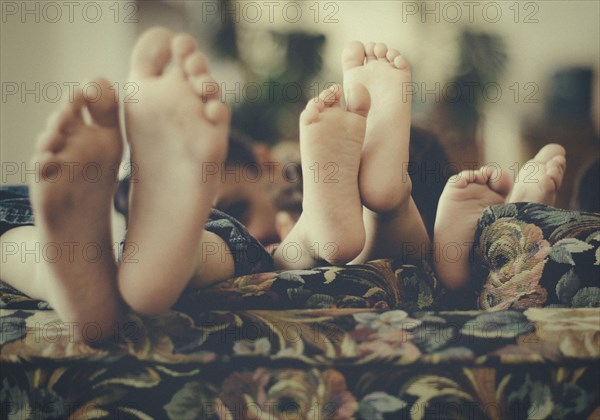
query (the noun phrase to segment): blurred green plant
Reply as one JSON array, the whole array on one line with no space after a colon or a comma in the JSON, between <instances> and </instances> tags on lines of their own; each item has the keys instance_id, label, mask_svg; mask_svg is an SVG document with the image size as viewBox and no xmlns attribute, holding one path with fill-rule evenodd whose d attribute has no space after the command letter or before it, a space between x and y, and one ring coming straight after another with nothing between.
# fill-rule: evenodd
<instances>
[{"instance_id":1,"label":"blurred green plant","mask_svg":"<svg viewBox=\"0 0 600 420\"><path fill-rule=\"evenodd\" d=\"M282 65L265 74L256 72L240 53L240 37L245 35L240 32L231 14L227 14L216 32L212 44L216 55L237 62L246 78L243 83L255 83L263 88L261 94L235 104L232 123L233 127L266 144L273 144L284 138L297 138L298 134L297 120L308 99L318 92L310 88L309 83L320 73L322 66L322 51L327 38L322 34L299 31L283 32L264 30L279 47L285 51ZM234 8L230 0L223 0L220 6L226 10Z\"/></svg>"}]
</instances>

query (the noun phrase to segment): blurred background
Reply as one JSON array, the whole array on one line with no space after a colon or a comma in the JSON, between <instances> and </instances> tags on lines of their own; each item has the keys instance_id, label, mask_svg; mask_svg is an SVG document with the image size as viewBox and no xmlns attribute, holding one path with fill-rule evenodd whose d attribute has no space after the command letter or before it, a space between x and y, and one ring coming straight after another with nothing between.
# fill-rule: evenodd
<instances>
[{"instance_id":1,"label":"blurred background","mask_svg":"<svg viewBox=\"0 0 600 420\"><path fill-rule=\"evenodd\" d=\"M99 74L116 81L115 88L122 96L136 95L127 81L128 55L138 34L150 26L159 25L193 34L211 61L213 74L220 81L224 99L232 106L234 127L261 143L272 147L283 140L298 140L297 118L306 101L332 82L341 82L340 51L351 40L386 42L406 55L413 66L413 123L434 132L448 155L453 169L495 162L516 174L521 166L543 143L558 142L567 147L569 168L558 206L575 208L576 191L583 173L599 158L600 70L600 2L596 1L317 1L137 1L60 2L2 1L0 44L2 94L0 129L3 172L2 184L20 184L26 181L22 168L13 174L14 165L21 165L29 159L37 133L60 101L68 98L69 88Z\"/></svg>"}]
</instances>

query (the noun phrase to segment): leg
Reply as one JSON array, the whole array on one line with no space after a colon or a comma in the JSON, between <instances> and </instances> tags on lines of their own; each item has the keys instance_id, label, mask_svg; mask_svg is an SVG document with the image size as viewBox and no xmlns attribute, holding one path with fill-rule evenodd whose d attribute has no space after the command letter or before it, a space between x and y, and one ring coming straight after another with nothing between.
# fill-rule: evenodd
<instances>
[{"instance_id":1,"label":"leg","mask_svg":"<svg viewBox=\"0 0 600 420\"><path fill-rule=\"evenodd\" d=\"M429 251L429 239L421 217L411 195L411 182L407 172L409 153L409 138L411 118L411 97L406 95L406 88L411 82L410 68L406 59L395 50L389 49L382 43L365 45L356 41L345 48L342 54L342 64L344 72L344 83L358 82L364 84L369 91L372 101L371 111L367 120L366 135L361 157L359 183L361 200L365 207L364 216L364 224L366 232L366 240L364 248L354 262L359 263L370 259L387 257L404 259L412 258L419 260Z\"/></svg>"},{"instance_id":2,"label":"leg","mask_svg":"<svg viewBox=\"0 0 600 420\"><path fill-rule=\"evenodd\" d=\"M566 167L565 149L561 146L557 144L548 144L541 149L534 158L528 161L521 169L516 179L508 201L512 203L519 202L530 202L551 205L555 205L557 189L560 188Z\"/></svg>"},{"instance_id":3,"label":"leg","mask_svg":"<svg viewBox=\"0 0 600 420\"><path fill-rule=\"evenodd\" d=\"M478 220L485 208L491 205L520 201L547 204L553 204L566 167L565 152L561 146L550 144L541 149L533 160L529 161L523 168L511 192L511 182L505 172L496 173L492 168L483 168L479 171L464 171L449 180L440 199L434 232L434 243L441 248L450 243L457 244L461 250L459 258L455 259L444 258L444 255L436 255L435 268L439 279L449 288L459 288L465 285L469 279L470 255ZM529 171L535 170L533 174Z\"/></svg>"},{"instance_id":4,"label":"leg","mask_svg":"<svg viewBox=\"0 0 600 420\"><path fill-rule=\"evenodd\" d=\"M434 243L436 251L434 255L434 266L438 277L445 286L451 289L463 287L468 280L471 251L478 219L485 208L491 205L504 203L510 191L511 183L505 172L496 170L490 167L484 167L477 171L470 170L463 171L449 179L440 198L434 230ZM446 255L449 249L458 249L458 256Z\"/></svg>"},{"instance_id":5,"label":"leg","mask_svg":"<svg viewBox=\"0 0 600 420\"><path fill-rule=\"evenodd\" d=\"M359 84L355 84L347 88L347 109L342 108L341 103L342 92L340 86L335 86L322 92L320 96L314 100L310 101L300 117L300 141L304 182L303 211L297 223L276 251L274 256L276 269L299 269L313 267L324 260L333 264L345 263L355 258L364 245L364 229L362 219L362 209L358 186L358 175L361 151L366 125L366 118L369 108L369 95L365 87Z\"/></svg>"},{"instance_id":6,"label":"leg","mask_svg":"<svg viewBox=\"0 0 600 420\"><path fill-rule=\"evenodd\" d=\"M76 323L75 334L80 337L80 328L87 323L96 323L104 333L103 338L109 337L108 330L118 318L119 310L116 283L116 264L113 253L110 223L112 199L116 185L115 171L121 158L122 148L119 131L117 105L110 95L104 95L96 102L86 102L82 92L77 90L73 102L63 107L40 137L37 153L33 160L39 172L31 186L31 198L36 225L12 229L2 236L2 250L10 242L24 251L11 256L5 255L6 261L3 265L2 279L31 296L48 301L64 322ZM96 80L103 92L110 92L110 84L104 80ZM36 255L26 259L25 250L36 250ZM87 109L90 117L88 122L82 113Z\"/></svg>"},{"instance_id":7,"label":"leg","mask_svg":"<svg viewBox=\"0 0 600 420\"><path fill-rule=\"evenodd\" d=\"M185 35L175 36L165 29L155 27L142 35L132 54L131 77L139 86L140 97L138 103L128 103L125 108L126 130L132 153L132 162L137 172L137 179L132 184L128 231L125 242L125 252L135 250L136 254L132 264L124 259L119 269L119 289L123 298L132 309L143 314L156 314L168 311L193 277L195 284L206 284L234 272L230 259L223 262L224 267L199 267L198 257L201 253L203 242L211 244L218 239L203 234L203 229L217 191L220 169L226 154L229 123L229 110L219 99L214 89L216 83L208 73L204 56L198 51L192 38Z\"/></svg>"}]
</instances>

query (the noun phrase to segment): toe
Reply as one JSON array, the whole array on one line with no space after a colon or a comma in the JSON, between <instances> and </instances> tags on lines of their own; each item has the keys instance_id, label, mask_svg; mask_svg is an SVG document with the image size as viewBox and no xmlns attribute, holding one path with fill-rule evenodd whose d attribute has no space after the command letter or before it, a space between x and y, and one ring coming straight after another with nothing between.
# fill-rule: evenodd
<instances>
[{"instance_id":1,"label":"toe","mask_svg":"<svg viewBox=\"0 0 600 420\"><path fill-rule=\"evenodd\" d=\"M358 41L354 41L345 47L342 53L342 68L344 72L355 67L362 66L365 60L365 48L363 44Z\"/></svg>"},{"instance_id":2,"label":"toe","mask_svg":"<svg viewBox=\"0 0 600 420\"><path fill-rule=\"evenodd\" d=\"M48 151L44 151L34 158L34 163L36 167L42 180L49 180L56 181L56 177L61 169L61 163L57 156L53 153Z\"/></svg>"},{"instance_id":3,"label":"toe","mask_svg":"<svg viewBox=\"0 0 600 420\"><path fill-rule=\"evenodd\" d=\"M467 185L475 183L484 185L486 181L481 170L462 170L458 175L460 181L457 182L457 185L466 187Z\"/></svg>"},{"instance_id":4,"label":"toe","mask_svg":"<svg viewBox=\"0 0 600 420\"><path fill-rule=\"evenodd\" d=\"M118 104L116 94L113 90L111 84L105 79L99 78L90 83L92 83L99 87L101 93L95 101L86 101L86 104L93 122L99 125L107 127L118 127Z\"/></svg>"},{"instance_id":5,"label":"toe","mask_svg":"<svg viewBox=\"0 0 600 420\"><path fill-rule=\"evenodd\" d=\"M371 103L370 95L366 87L359 83L354 83L348 86L346 99L347 111L358 114L366 117L369 111Z\"/></svg>"},{"instance_id":6,"label":"toe","mask_svg":"<svg viewBox=\"0 0 600 420\"><path fill-rule=\"evenodd\" d=\"M172 38L171 45L174 62L183 69L183 66L187 58L196 50L197 46L196 42L193 37L188 34L178 34Z\"/></svg>"},{"instance_id":7,"label":"toe","mask_svg":"<svg viewBox=\"0 0 600 420\"><path fill-rule=\"evenodd\" d=\"M459 188L465 188L468 184L473 182L474 176L474 171L468 170L464 170L455 175L450 177L447 182L446 187Z\"/></svg>"},{"instance_id":8,"label":"toe","mask_svg":"<svg viewBox=\"0 0 600 420\"><path fill-rule=\"evenodd\" d=\"M313 106L309 104L301 114L300 117L300 123L303 125L309 125L317 121L319 114L319 110L317 106L315 105Z\"/></svg>"},{"instance_id":9,"label":"toe","mask_svg":"<svg viewBox=\"0 0 600 420\"><path fill-rule=\"evenodd\" d=\"M56 114L51 124L49 124L49 128L54 131L63 135L68 134L74 130L80 125L83 124L83 119L82 110L85 104L85 97L83 93L79 88L74 93L72 101L64 105L62 109Z\"/></svg>"},{"instance_id":10,"label":"toe","mask_svg":"<svg viewBox=\"0 0 600 420\"><path fill-rule=\"evenodd\" d=\"M487 184L490 188L506 200L512 188L512 184L511 179L508 173L500 168L496 166L492 165L487 165Z\"/></svg>"},{"instance_id":11,"label":"toe","mask_svg":"<svg viewBox=\"0 0 600 420\"><path fill-rule=\"evenodd\" d=\"M72 101L63 105L61 109L53 113L48 119L47 125L45 129L39 136L37 140L37 149L41 152L48 152L57 153L64 148L68 134L74 130L83 123L83 119L81 111L84 104L84 96L81 89L75 89L73 96Z\"/></svg>"},{"instance_id":12,"label":"toe","mask_svg":"<svg viewBox=\"0 0 600 420\"><path fill-rule=\"evenodd\" d=\"M203 101L220 98L220 92L219 85L213 77L205 73L203 73L197 76L192 76L189 80L192 87L196 93L202 97Z\"/></svg>"},{"instance_id":13,"label":"toe","mask_svg":"<svg viewBox=\"0 0 600 420\"><path fill-rule=\"evenodd\" d=\"M330 107L333 106L341 106L342 89L340 85L336 84L327 89L323 90L319 96L319 101Z\"/></svg>"},{"instance_id":14,"label":"toe","mask_svg":"<svg viewBox=\"0 0 600 420\"><path fill-rule=\"evenodd\" d=\"M376 43L374 47L374 52L375 56L379 59L386 59L387 51L388 53L388 48L386 44L382 43Z\"/></svg>"},{"instance_id":15,"label":"toe","mask_svg":"<svg viewBox=\"0 0 600 420\"><path fill-rule=\"evenodd\" d=\"M185 72L188 77L195 76L202 74L207 72L208 68L206 59L204 55L199 51L195 51L186 58L183 67Z\"/></svg>"},{"instance_id":16,"label":"toe","mask_svg":"<svg viewBox=\"0 0 600 420\"><path fill-rule=\"evenodd\" d=\"M410 69L410 65L408 61L404 56L399 54L399 55L394 58L393 63L396 68L400 70L406 70Z\"/></svg>"},{"instance_id":17,"label":"toe","mask_svg":"<svg viewBox=\"0 0 600 420\"><path fill-rule=\"evenodd\" d=\"M375 43L374 42L370 42L366 44L365 45L365 49L366 61L369 62L373 60L376 60L377 58L375 55L375 50L374 52L375 47Z\"/></svg>"},{"instance_id":18,"label":"toe","mask_svg":"<svg viewBox=\"0 0 600 420\"><path fill-rule=\"evenodd\" d=\"M397 50L393 49L389 49L386 55L387 60L391 63L394 63L395 58L399 56L400 54L401 53Z\"/></svg>"},{"instance_id":19,"label":"toe","mask_svg":"<svg viewBox=\"0 0 600 420\"><path fill-rule=\"evenodd\" d=\"M534 158L535 161L547 163L554 157L558 155L566 156L566 151L562 146L558 144L551 143L551 144L546 145L538 152Z\"/></svg>"},{"instance_id":20,"label":"toe","mask_svg":"<svg viewBox=\"0 0 600 420\"><path fill-rule=\"evenodd\" d=\"M300 116L300 123L303 125L309 125L317 121L320 113L325 107L324 101L320 100L320 96L315 98L308 101L306 106Z\"/></svg>"},{"instance_id":21,"label":"toe","mask_svg":"<svg viewBox=\"0 0 600 420\"><path fill-rule=\"evenodd\" d=\"M546 166L546 171L549 177L552 178L557 190L561 187L564 175L566 168L566 158L562 155L558 155L551 159L551 160Z\"/></svg>"},{"instance_id":22,"label":"toe","mask_svg":"<svg viewBox=\"0 0 600 420\"><path fill-rule=\"evenodd\" d=\"M560 154L556 156L551 159L550 163L556 165L563 173L566 169L567 163L565 155Z\"/></svg>"},{"instance_id":23,"label":"toe","mask_svg":"<svg viewBox=\"0 0 600 420\"><path fill-rule=\"evenodd\" d=\"M66 143L66 136L62 135L62 134L55 130L46 130L40 134L37 138L36 143L37 151L40 153L48 152L51 153L57 153L63 148Z\"/></svg>"},{"instance_id":24,"label":"toe","mask_svg":"<svg viewBox=\"0 0 600 420\"><path fill-rule=\"evenodd\" d=\"M229 109L225 104L218 100L214 99L207 102L205 108L205 115L209 121L216 125L223 125L228 126L230 118L230 113Z\"/></svg>"},{"instance_id":25,"label":"toe","mask_svg":"<svg viewBox=\"0 0 600 420\"><path fill-rule=\"evenodd\" d=\"M146 77L157 76L161 74L171 58L171 42L173 35L167 28L155 27L142 34L136 44L132 53L131 62L131 72L133 77Z\"/></svg>"}]
</instances>

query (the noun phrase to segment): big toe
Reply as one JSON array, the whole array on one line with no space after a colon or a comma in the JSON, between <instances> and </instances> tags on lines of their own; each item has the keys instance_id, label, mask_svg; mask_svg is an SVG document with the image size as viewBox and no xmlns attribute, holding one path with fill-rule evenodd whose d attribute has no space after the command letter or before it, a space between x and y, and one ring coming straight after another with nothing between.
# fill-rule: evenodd
<instances>
[{"instance_id":1,"label":"big toe","mask_svg":"<svg viewBox=\"0 0 600 420\"><path fill-rule=\"evenodd\" d=\"M506 199L508 196L512 188L512 182L509 174L501 168L491 167L488 172L490 176L489 177L487 183L488 186L502 197Z\"/></svg>"},{"instance_id":2,"label":"big toe","mask_svg":"<svg viewBox=\"0 0 600 420\"><path fill-rule=\"evenodd\" d=\"M344 72L352 68L364 65L365 55L365 47L360 41L354 41L349 44L343 49L341 58L342 62L342 68Z\"/></svg>"},{"instance_id":3,"label":"big toe","mask_svg":"<svg viewBox=\"0 0 600 420\"><path fill-rule=\"evenodd\" d=\"M359 83L352 83L347 87L346 94L346 106L348 111L361 115L366 117L370 109L371 101L370 95L366 87Z\"/></svg>"},{"instance_id":4,"label":"big toe","mask_svg":"<svg viewBox=\"0 0 600 420\"><path fill-rule=\"evenodd\" d=\"M168 29L161 27L154 27L143 33L138 40L133 50L131 58L131 72L134 77L146 77L157 76L161 74L171 58L171 45L173 34Z\"/></svg>"},{"instance_id":5,"label":"big toe","mask_svg":"<svg viewBox=\"0 0 600 420\"><path fill-rule=\"evenodd\" d=\"M94 101L88 100L87 105L92 120L99 125L109 127L118 127L118 103L116 95L113 91L110 83L106 79L98 78L87 84L96 86L99 93Z\"/></svg>"},{"instance_id":6,"label":"big toe","mask_svg":"<svg viewBox=\"0 0 600 420\"><path fill-rule=\"evenodd\" d=\"M566 168L566 158L562 155L557 155L549 161L546 165L546 171L547 175L551 178L555 186L555 189L558 190L562 184L562 182Z\"/></svg>"},{"instance_id":7,"label":"big toe","mask_svg":"<svg viewBox=\"0 0 600 420\"><path fill-rule=\"evenodd\" d=\"M566 152L564 148L558 144L552 143L547 145L546 145L538 152L534 158L535 161L546 163L556 156L565 156Z\"/></svg>"}]
</instances>

